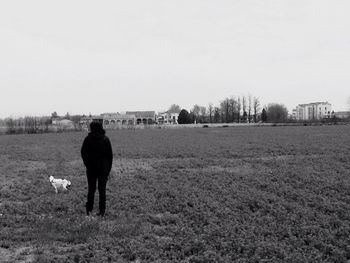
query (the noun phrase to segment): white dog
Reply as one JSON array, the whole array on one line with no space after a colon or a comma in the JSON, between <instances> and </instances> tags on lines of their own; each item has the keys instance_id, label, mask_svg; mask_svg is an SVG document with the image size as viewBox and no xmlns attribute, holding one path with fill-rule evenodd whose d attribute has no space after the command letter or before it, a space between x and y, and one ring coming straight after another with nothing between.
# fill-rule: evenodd
<instances>
[{"instance_id":1,"label":"white dog","mask_svg":"<svg viewBox=\"0 0 350 263\"><path fill-rule=\"evenodd\" d=\"M72 183L68 180L64 179L56 179L52 176L49 176L49 178L50 182L55 189L56 194L58 193L58 189L68 190L71 184Z\"/></svg>"}]
</instances>

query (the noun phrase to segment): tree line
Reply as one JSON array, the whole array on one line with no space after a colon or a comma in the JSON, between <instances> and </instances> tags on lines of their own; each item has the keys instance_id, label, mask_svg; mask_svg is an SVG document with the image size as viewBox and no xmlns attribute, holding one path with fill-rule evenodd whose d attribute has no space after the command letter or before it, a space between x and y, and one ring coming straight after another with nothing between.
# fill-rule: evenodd
<instances>
[{"instance_id":1,"label":"tree line","mask_svg":"<svg viewBox=\"0 0 350 263\"><path fill-rule=\"evenodd\" d=\"M86 115L78 115L70 116L68 113L60 119L67 119L72 121L74 129L65 127L59 124L53 125L53 118L60 118L55 111L51 116L38 117L28 116L24 117L16 118L9 117L2 120L0 118L0 133L15 134L21 134L25 133L30 134L39 133L56 132L60 132L66 130L82 130L79 123L81 118Z\"/></svg>"},{"instance_id":2,"label":"tree line","mask_svg":"<svg viewBox=\"0 0 350 263\"><path fill-rule=\"evenodd\" d=\"M6 128L6 133L12 134L17 133L33 133L48 132L49 130L49 126L51 123L51 119L48 117L37 117L27 116L23 118L7 118L1 121L2 126L4 125Z\"/></svg>"},{"instance_id":3,"label":"tree line","mask_svg":"<svg viewBox=\"0 0 350 263\"><path fill-rule=\"evenodd\" d=\"M207 107L196 104L188 112L185 108L181 110L178 121L180 124L199 123L245 123L268 122L288 122L288 111L285 105L277 103L271 103L263 107L261 105L259 98L251 95L246 96L235 96L227 97L221 101L216 107L213 103L209 103ZM179 106L174 104L168 109L179 108Z\"/></svg>"},{"instance_id":4,"label":"tree line","mask_svg":"<svg viewBox=\"0 0 350 263\"><path fill-rule=\"evenodd\" d=\"M188 111L185 109L181 109L180 105L174 104L169 107L169 111L180 112L178 119L178 124L199 123L245 123L268 122L288 122L288 110L283 104L271 103L263 107L261 105L259 98L251 95L246 96L235 96L227 97L222 100L216 105L209 103L208 106L203 106L196 104ZM59 118L57 112L53 112L50 117L37 117L27 116L23 118L7 118L3 120L0 120L0 125L3 129L0 132L13 133L39 133L43 132L58 131L56 126L56 130L52 130L52 119ZM78 127L81 118L86 115L71 115L68 113L62 118L70 120Z\"/></svg>"}]
</instances>

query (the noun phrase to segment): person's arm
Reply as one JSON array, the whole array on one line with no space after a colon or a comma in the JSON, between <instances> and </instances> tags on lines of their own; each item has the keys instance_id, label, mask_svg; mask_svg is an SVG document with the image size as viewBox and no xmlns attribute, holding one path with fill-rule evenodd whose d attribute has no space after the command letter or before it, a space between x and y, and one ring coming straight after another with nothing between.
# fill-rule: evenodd
<instances>
[{"instance_id":1,"label":"person's arm","mask_svg":"<svg viewBox=\"0 0 350 263\"><path fill-rule=\"evenodd\" d=\"M110 172L112 167L113 157L113 153L111 143L108 137L106 137L107 152L106 156L108 161L108 172Z\"/></svg>"},{"instance_id":2,"label":"person's arm","mask_svg":"<svg viewBox=\"0 0 350 263\"><path fill-rule=\"evenodd\" d=\"M87 138L85 138L81 148L81 156L83 160L85 166L87 167L88 159Z\"/></svg>"}]
</instances>

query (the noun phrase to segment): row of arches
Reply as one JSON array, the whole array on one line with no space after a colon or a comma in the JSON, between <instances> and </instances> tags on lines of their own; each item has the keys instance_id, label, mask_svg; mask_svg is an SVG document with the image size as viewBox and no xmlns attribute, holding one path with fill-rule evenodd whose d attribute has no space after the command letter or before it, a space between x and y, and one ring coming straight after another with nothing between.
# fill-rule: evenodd
<instances>
[{"instance_id":1,"label":"row of arches","mask_svg":"<svg viewBox=\"0 0 350 263\"><path fill-rule=\"evenodd\" d=\"M132 120L104 120L104 125L108 126L109 125L133 125L134 123L134 121Z\"/></svg>"},{"instance_id":2,"label":"row of arches","mask_svg":"<svg viewBox=\"0 0 350 263\"><path fill-rule=\"evenodd\" d=\"M135 119L105 119L102 123L106 126L123 125L133 125L138 124L136 125L142 124L147 125L153 124L155 123L153 119L149 118L145 118L141 119L142 118L139 118Z\"/></svg>"}]
</instances>

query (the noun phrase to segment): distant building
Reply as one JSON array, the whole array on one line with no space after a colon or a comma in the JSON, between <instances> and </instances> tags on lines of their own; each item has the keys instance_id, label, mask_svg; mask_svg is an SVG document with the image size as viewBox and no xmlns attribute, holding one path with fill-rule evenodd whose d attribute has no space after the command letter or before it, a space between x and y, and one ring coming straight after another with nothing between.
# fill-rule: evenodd
<instances>
[{"instance_id":1,"label":"distant building","mask_svg":"<svg viewBox=\"0 0 350 263\"><path fill-rule=\"evenodd\" d=\"M103 118L102 116L94 115L96 116L91 115L90 116L86 116L81 118L79 124L83 130L84 130L88 131L89 129L89 124L94 121L95 122L101 122L99 123L103 124Z\"/></svg>"},{"instance_id":2,"label":"distant building","mask_svg":"<svg viewBox=\"0 0 350 263\"><path fill-rule=\"evenodd\" d=\"M51 118L51 123L52 121L51 127L52 129L57 131L58 130L71 130L75 129L75 126L73 121L67 119L63 119L56 117L55 118Z\"/></svg>"},{"instance_id":3,"label":"distant building","mask_svg":"<svg viewBox=\"0 0 350 263\"><path fill-rule=\"evenodd\" d=\"M51 120L52 125L62 126L69 127L74 127L74 125L73 121L59 117L52 117Z\"/></svg>"},{"instance_id":4,"label":"distant building","mask_svg":"<svg viewBox=\"0 0 350 263\"><path fill-rule=\"evenodd\" d=\"M178 119L180 111L172 110L168 110L170 111L162 112L158 113L157 120L158 124L178 124Z\"/></svg>"},{"instance_id":5,"label":"distant building","mask_svg":"<svg viewBox=\"0 0 350 263\"><path fill-rule=\"evenodd\" d=\"M125 126L136 125L141 125L139 124L148 125L156 123L156 116L155 111L128 111L124 113L104 113L100 115L91 116L85 117L81 119L80 124L84 130L88 130L89 124L93 121L102 123L105 129L112 129Z\"/></svg>"},{"instance_id":6,"label":"distant building","mask_svg":"<svg viewBox=\"0 0 350 263\"><path fill-rule=\"evenodd\" d=\"M102 122L104 127L107 128L114 128L115 126L126 125L135 125L136 123L136 116L132 114L118 113L103 113L105 114L101 114L101 116L103 120Z\"/></svg>"},{"instance_id":7,"label":"distant building","mask_svg":"<svg viewBox=\"0 0 350 263\"><path fill-rule=\"evenodd\" d=\"M155 111L128 111L127 110L126 115L134 115L136 119L136 124L154 124L156 121L156 115Z\"/></svg>"},{"instance_id":8,"label":"distant building","mask_svg":"<svg viewBox=\"0 0 350 263\"><path fill-rule=\"evenodd\" d=\"M312 103L304 104L300 104L296 107L295 114L295 119L298 120L304 120L302 121L311 120L320 120L326 118L331 118L332 116L331 104L327 102L316 102Z\"/></svg>"}]
</instances>

